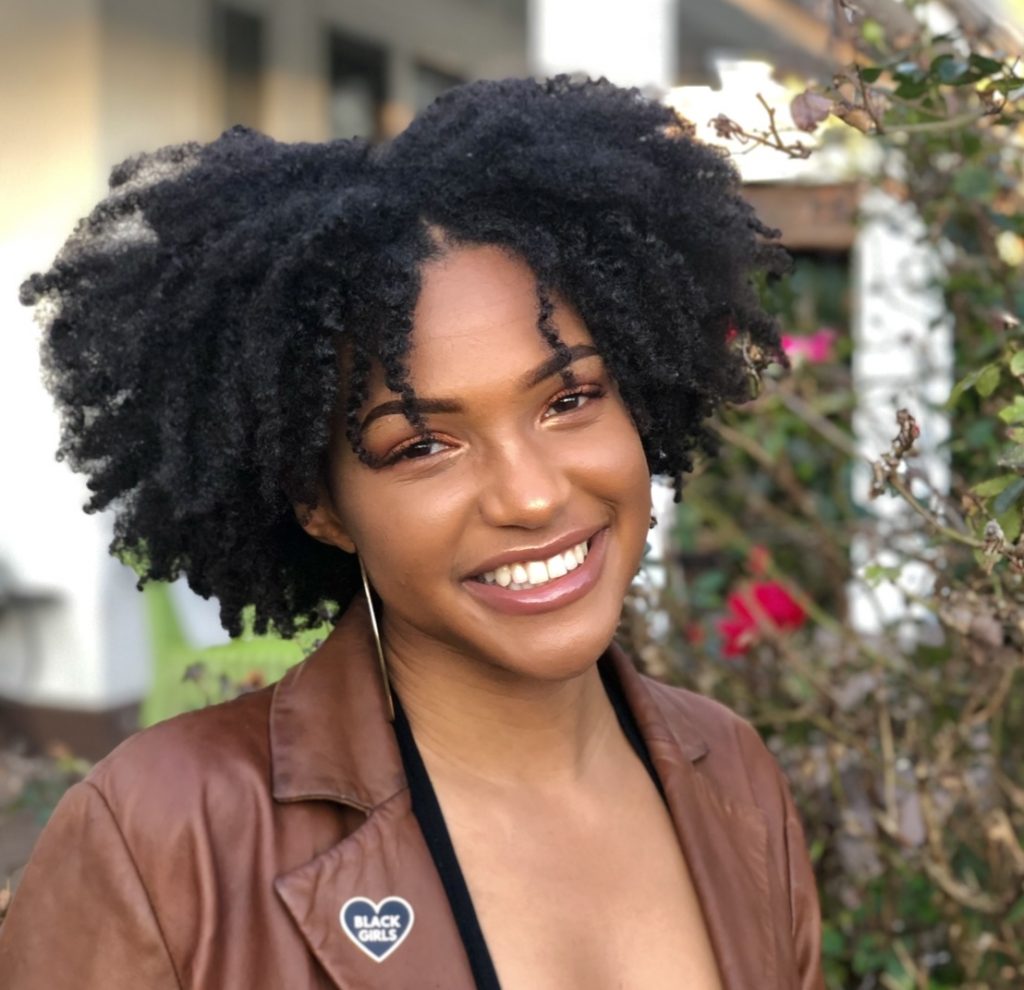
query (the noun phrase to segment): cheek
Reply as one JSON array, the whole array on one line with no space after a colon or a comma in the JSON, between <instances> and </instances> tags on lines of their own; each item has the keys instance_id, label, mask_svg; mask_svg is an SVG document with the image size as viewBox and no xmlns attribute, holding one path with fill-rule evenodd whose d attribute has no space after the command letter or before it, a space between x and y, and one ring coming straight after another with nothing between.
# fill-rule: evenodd
<instances>
[{"instance_id":1,"label":"cheek","mask_svg":"<svg viewBox=\"0 0 1024 990\"><path fill-rule=\"evenodd\" d=\"M617 502L620 510L629 514L636 513L648 521L650 512L650 475L640 436L622 402L616 402L602 422L600 430L586 438L581 456L593 484L599 486L609 498Z\"/></svg>"},{"instance_id":2,"label":"cheek","mask_svg":"<svg viewBox=\"0 0 1024 990\"><path fill-rule=\"evenodd\" d=\"M432 574L454 545L466 495L464 483L453 477L444 485L397 480L386 472L367 469L352 454L335 466L332 473L334 505L373 578L378 591L384 598L416 583L425 574Z\"/></svg>"}]
</instances>

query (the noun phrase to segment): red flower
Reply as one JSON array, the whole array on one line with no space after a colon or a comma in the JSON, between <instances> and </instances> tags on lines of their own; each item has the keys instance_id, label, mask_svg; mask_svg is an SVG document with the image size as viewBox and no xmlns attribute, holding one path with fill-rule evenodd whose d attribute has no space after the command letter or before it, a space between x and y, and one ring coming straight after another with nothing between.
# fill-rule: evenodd
<instances>
[{"instance_id":1,"label":"red flower","mask_svg":"<svg viewBox=\"0 0 1024 990\"><path fill-rule=\"evenodd\" d=\"M757 581L750 584L740 591L732 593L727 599L729 614L718 621L717 628L723 639L723 652L725 656L734 657L744 655L758 640L766 624L776 631L794 630L802 626L806 618L804 610L783 585L773 581Z\"/></svg>"},{"instance_id":2,"label":"red flower","mask_svg":"<svg viewBox=\"0 0 1024 990\"><path fill-rule=\"evenodd\" d=\"M833 360L834 352L834 345L839 333L835 329L828 327L822 327L810 335L802 336L784 335L781 339L783 349L791 360L799 364L804 361L813 364L825 363Z\"/></svg>"}]
</instances>

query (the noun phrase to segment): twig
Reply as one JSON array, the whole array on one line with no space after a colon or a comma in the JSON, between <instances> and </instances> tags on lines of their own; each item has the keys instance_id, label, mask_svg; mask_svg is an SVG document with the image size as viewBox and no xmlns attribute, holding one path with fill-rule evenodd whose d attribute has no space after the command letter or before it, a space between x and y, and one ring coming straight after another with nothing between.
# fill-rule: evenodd
<instances>
[{"instance_id":1,"label":"twig","mask_svg":"<svg viewBox=\"0 0 1024 990\"><path fill-rule=\"evenodd\" d=\"M819 414L808 403L791 393L775 388L769 393L826 439L834 446L855 460L866 462L869 466L873 466L873 462L858 450L852 439ZM902 479L893 473L885 480L909 504L912 509L932 526L938 534L951 541L979 550L985 550L985 544L981 541L958 532L943 524L939 518L919 502Z\"/></svg>"}]
</instances>

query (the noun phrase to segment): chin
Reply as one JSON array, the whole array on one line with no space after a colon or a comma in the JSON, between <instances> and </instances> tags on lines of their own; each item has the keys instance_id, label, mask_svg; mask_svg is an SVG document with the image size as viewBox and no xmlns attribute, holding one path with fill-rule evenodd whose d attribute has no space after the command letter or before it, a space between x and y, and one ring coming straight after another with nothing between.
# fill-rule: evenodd
<instances>
[{"instance_id":1,"label":"chin","mask_svg":"<svg viewBox=\"0 0 1024 990\"><path fill-rule=\"evenodd\" d=\"M485 634L466 644L468 653L514 676L548 682L569 680L586 672L608 647L618 626L624 592L601 595L591 602L581 601L572 606L539 616L505 617L493 622Z\"/></svg>"}]
</instances>

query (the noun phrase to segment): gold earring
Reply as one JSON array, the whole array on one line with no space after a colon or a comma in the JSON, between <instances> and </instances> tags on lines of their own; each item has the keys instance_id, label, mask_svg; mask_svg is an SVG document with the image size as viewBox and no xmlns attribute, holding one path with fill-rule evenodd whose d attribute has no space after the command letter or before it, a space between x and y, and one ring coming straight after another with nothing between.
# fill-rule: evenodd
<instances>
[{"instance_id":1,"label":"gold earring","mask_svg":"<svg viewBox=\"0 0 1024 990\"><path fill-rule=\"evenodd\" d=\"M361 558L357 554L364 592L368 608L372 632L375 643L387 705L389 720L393 722L395 717L394 702L387 668L367 574Z\"/></svg>"}]
</instances>

